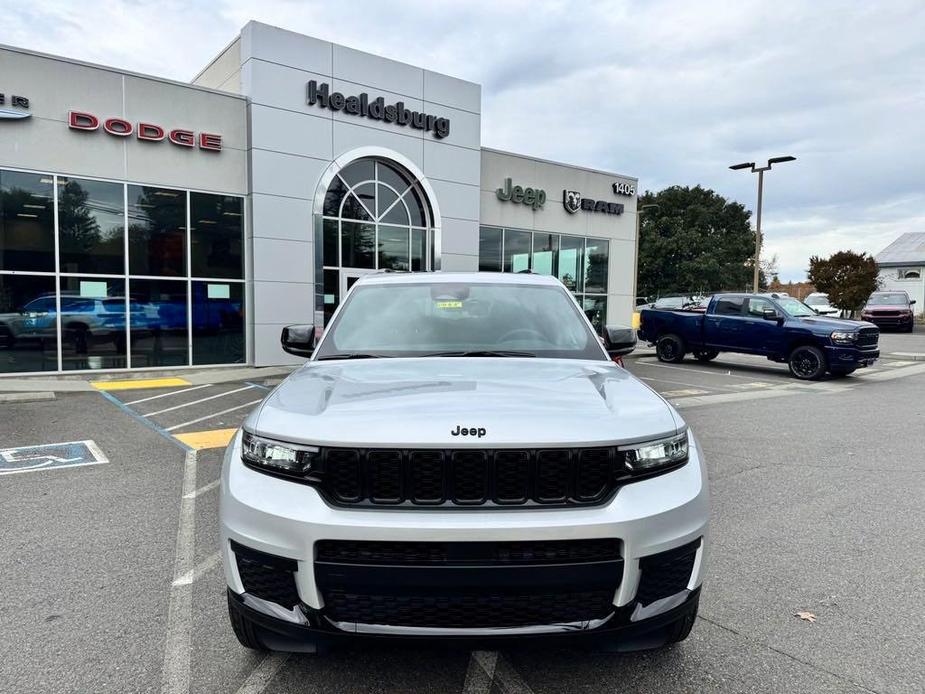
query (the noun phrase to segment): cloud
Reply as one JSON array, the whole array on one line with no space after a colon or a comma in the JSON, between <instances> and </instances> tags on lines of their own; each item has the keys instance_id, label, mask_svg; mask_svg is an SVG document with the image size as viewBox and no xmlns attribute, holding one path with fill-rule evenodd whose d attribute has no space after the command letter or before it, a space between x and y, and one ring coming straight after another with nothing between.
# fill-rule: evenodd
<instances>
[{"instance_id":1,"label":"cloud","mask_svg":"<svg viewBox=\"0 0 925 694\"><path fill-rule=\"evenodd\" d=\"M287 0L195 2L105 0L91 5L49 0L6 8L4 41L14 45L187 81L227 44L251 18L482 83L483 87L483 145L639 176L642 190L700 183L754 208L756 177L728 170L728 164L790 153L799 159L776 168L765 177L764 227L767 251L779 255L782 279L801 279L809 256L846 248L877 252L902 231L924 230L925 110L925 6L918 0L868 4L821 1L740 2L661 0L653 2L479 2L423 4L406 0L331 3Z\"/></svg>"}]
</instances>

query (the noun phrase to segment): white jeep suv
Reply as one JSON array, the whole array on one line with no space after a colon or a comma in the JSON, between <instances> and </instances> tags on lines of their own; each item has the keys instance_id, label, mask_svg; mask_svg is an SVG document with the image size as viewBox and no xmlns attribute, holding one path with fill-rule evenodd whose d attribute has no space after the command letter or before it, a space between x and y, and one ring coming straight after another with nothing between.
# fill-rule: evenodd
<instances>
[{"instance_id":1,"label":"white jeep suv","mask_svg":"<svg viewBox=\"0 0 925 694\"><path fill-rule=\"evenodd\" d=\"M554 278L530 274L432 273L370 275L359 280L348 293L317 345L313 326L290 326L282 331L283 348L311 359L276 388L250 416L226 450L221 483L221 540L231 623L241 644L253 648L308 652L347 640L442 639L473 645L487 641L542 639L620 650L656 647L686 638L695 620L707 548L708 494L706 470L694 438L679 414L662 398L611 360L634 349L635 338L630 328L607 327L602 342L566 288Z\"/></svg>"}]
</instances>

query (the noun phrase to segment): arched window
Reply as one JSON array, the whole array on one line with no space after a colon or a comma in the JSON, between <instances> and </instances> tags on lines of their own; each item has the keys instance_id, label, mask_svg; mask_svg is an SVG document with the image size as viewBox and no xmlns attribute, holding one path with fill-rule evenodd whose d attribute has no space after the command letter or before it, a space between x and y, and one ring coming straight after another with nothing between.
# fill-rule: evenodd
<instances>
[{"instance_id":1,"label":"arched window","mask_svg":"<svg viewBox=\"0 0 925 694\"><path fill-rule=\"evenodd\" d=\"M920 279L921 275L919 270L905 270L900 273L902 279Z\"/></svg>"},{"instance_id":2,"label":"arched window","mask_svg":"<svg viewBox=\"0 0 925 694\"><path fill-rule=\"evenodd\" d=\"M433 237L434 217L431 206L419 181L405 169L394 162L376 158L357 159L339 171L328 186L322 206L320 232L316 257L316 270L322 274L316 305L323 312L326 323L358 272L363 270L426 271L433 268Z\"/></svg>"}]
</instances>

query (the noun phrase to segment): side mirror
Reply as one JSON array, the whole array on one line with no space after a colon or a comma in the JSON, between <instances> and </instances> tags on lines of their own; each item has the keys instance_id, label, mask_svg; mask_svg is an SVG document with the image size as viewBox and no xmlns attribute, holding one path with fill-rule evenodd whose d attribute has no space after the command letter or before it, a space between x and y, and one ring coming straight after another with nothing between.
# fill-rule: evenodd
<instances>
[{"instance_id":1,"label":"side mirror","mask_svg":"<svg viewBox=\"0 0 925 694\"><path fill-rule=\"evenodd\" d=\"M762 315L765 320L773 321L777 321L779 317L777 313L774 309L764 309Z\"/></svg>"},{"instance_id":2,"label":"side mirror","mask_svg":"<svg viewBox=\"0 0 925 694\"><path fill-rule=\"evenodd\" d=\"M604 339L605 349L612 358L621 357L634 351L637 343L637 339L634 331L631 327L607 325L604 331Z\"/></svg>"},{"instance_id":3,"label":"side mirror","mask_svg":"<svg viewBox=\"0 0 925 694\"><path fill-rule=\"evenodd\" d=\"M912 305L916 304L916 300L912 299L914 300L910 300L910 305Z\"/></svg>"},{"instance_id":4,"label":"side mirror","mask_svg":"<svg viewBox=\"0 0 925 694\"><path fill-rule=\"evenodd\" d=\"M302 357L310 357L315 347L315 332L313 324L303 324L299 325L291 325L283 328L281 334L281 345L283 350L287 353Z\"/></svg>"}]
</instances>

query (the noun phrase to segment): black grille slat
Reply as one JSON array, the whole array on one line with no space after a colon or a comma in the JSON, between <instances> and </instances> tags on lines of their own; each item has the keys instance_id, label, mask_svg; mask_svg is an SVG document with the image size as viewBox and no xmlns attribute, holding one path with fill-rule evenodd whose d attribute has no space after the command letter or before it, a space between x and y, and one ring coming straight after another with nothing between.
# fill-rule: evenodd
<instances>
[{"instance_id":1,"label":"black grille slat","mask_svg":"<svg viewBox=\"0 0 925 694\"><path fill-rule=\"evenodd\" d=\"M567 449L539 450L536 455L536 499L542 503L564 503L569 495L571 471L571 451Z\"/></svg>"},{"instance_id":2,"label":"black grille slat","mask_svg":"<svg viewBox=\"0 0 925 694\"><path fill-rule=\"evenodd\" d=\"M415 506L523 506L586 505L602 503L617 489L622 473L622 453L614 447L597 448L509 449L367 449L321 448L318 482L325 499L336 505Z\"/></svg>"},{"instance_id":3,"label":"black grille slat","mask_svg":"<svg viewBox=\"0 0 925 694\"><path fill-rule=\"evenodd\" d=\"M316 561L321 562L381 565L429 565L469 563L506 565L566 563L571 564L620 560L620 543L617 539L602 538L598 539L509 541L493 542L432 542L398 541L323 540L316 542Z\"/></svg>"},{"instance_id":4,"label":"black grille slat","mask_svg":"<svg viewBox=\"0 0 925 694\"><path fill-rule=\"evenodd\" d=\"M442 504L445 500L444 461L443 452L438 450L423 450L419 451L411 451L409 455L410 464L408 474L411 493L411 501L416 504L429 505Z\"/></svg>"},{"instance_id":5,"label":"black grille slat","mask_svg":"<svg viewBox=\"0 0 925 694\"><path fill-rule=\"evenodd\" d=\"M393 504L400 503L403 499L402 452L397 450L376 450L368 452L367 461L369 495L372 502L378 504Z\"/></svg>"},{"instance_id":6,"label":"black grille slat","mask_svg":"<svg viewBox=\"0 0 925 694\"><path fill-rule=\"evenodd\" d=\"M478 505L487 501L489 492L488 459L486 452L481 450L456 450L450 455L451 475L454 502L463 505Z\"/></svg>"},{"instance_id":7,"label":"black grille slat","mask_svg":"<svg viewBox=\"0 0 925 694\"><path fill-rule=\"evenodd\" d=\"M529 495L530 457L528 451L514 450L499 450L494 453L494 500L500 504L518 504L525 503Z\"/></svg>"}]
</instances>

